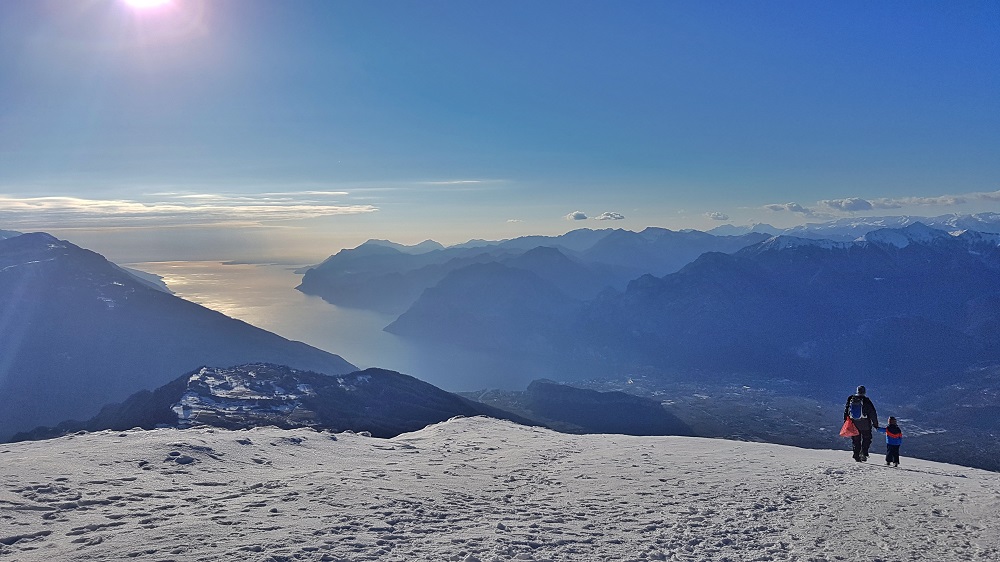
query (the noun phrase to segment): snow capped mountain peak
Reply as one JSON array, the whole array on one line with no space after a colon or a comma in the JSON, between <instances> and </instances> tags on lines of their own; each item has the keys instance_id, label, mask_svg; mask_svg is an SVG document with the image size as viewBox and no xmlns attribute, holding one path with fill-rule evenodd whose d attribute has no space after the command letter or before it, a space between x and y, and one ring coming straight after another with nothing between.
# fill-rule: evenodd
<instances>
[{"instance_id":1,"label":"snow capped mountain peak","mask_svg":"<svg viewBox=\"0 0 1000 562\"><path fill-rule=\"evenodd\" d=\"M6 238L0 238L0 273L26 267L31 267L52 262L64 254L71 245L43 232L37 232Z\"/></svg>"},{"instance_id":2,"label":"snow capped mountain peak","mask_svg":"<svg viewBox=\"0 0 1000 562\"><path fill-rule=\"evenodd\" d=\"M752 233L760 233L773 235L777 235L781 230L769 224L763 223L751 223L753 224L739 226L737 225L726 224L708 230L707 233L719 236L737 236Z\"/></svg>"},{"instance_id":3,"label":"snow capped mountain peak","mask_svg":"<svg viewBox=\"0 0 1000 562\"><path fill-rule=\"evenodd\" d=\"M981 232L994 233L1000 232L1000 213L985 212L969 215L961 215L957 214L949 216L944 216L936 218L938 222L930 226L937 226L946 227L950 230L972 230Z\"/></svg>"},{"instance_id":4,"label":"snow capped mountain peak","mask_svg":"<svg viewBox=\"0 0 1000 562\"><path fill-rule=\"evenodd\" d=\"M179 426L186 427L208 421L229 421L237 415L241 420L249 416L263 420L285 418L301 406L301 396L313 393L289 391L278 385L274 377L258 377L257 371L268 369L264 364L237 369L217 369L205 367L191 376L188 382L188 389L172 409L177 414ZM303 421L315 417L313 412L303 413L297 417ZM301 385L296 384L296 391Z\"/></svg>"},{"instance_id":5,"label":"snow capped mountain peak","mask_svg":"<svg viewBox=\"0 0 1000 562\"><path fill-rule=\"evenodd\" d=\"M371 383L371 375L359 373L346 374L331 378L282 366L263 363L257 363L227 368L203 367L188 378L186 391L171 408L177 415L179 427L188 427L201 423L217 424L223 426L236 426L267 423L284 426L315 426L320 415L305 402L317 397L316 387L328 381L336 381L336 385L344 392L356 391L359 386Z\"/></svg>"},{"instance_id":6,"label":"snow capped mountain peak","mask_svg":"<svg viewBox=\"0 0 1000 562\"><path fill-rule=\"evenodd\" d=\"M984 245L996 247L1000 247L1000 234L979 232L972 230L962 230L951 233L958 239L963 240L973 246Z\"/></svg>"},{"instance_id":7,"label":"snow capped mountain peak","mask_svg":"<svg viewBox=\"0 0 1000 562\"><path fill-rule=\"evenodd\" d=\"M894 246L898 248L904 248L912 243L929 244L939 240L947 240L953 238L948 232L932 228L920 222L916 222L899 229L881 229L868 233L863 237L863 241L868 242Z\"/></svg>"},{"instance_id":8,"label":"snow capped mountain peak","mask_svg":"<svg viewBox=\"0 0 1000 562\"><path fill-rule=\"evenodd\" d=\"M30 250L34 251L57 248L67 248L67 243L56 238L48 233L42 232L33 232L4 238L0 236L0 239L7 248L16 248L21 251Z\"/></svg>"},{"instance_id":9,"label":"snow capped mountain peak","mask_svg":"<svg viewBox=\"0 0 1000 562\"><path fill-rule=\"evenodd\" d=\"M812 247L828 250L837 249L843 249L849 247L851 243L822 239L815 239L784 235L778 235L770 238L756 245L749 247L756 253L767 251L777 251L795 248Z\"/></svg>"}]
</instances>

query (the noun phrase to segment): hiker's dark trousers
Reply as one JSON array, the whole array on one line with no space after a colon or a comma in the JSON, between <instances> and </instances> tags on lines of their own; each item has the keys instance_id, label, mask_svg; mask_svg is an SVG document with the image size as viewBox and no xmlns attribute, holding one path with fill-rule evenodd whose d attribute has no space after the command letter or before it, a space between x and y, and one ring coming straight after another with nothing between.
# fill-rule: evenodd
<instances>
[{"instance_id":1,"label":"hiker's dark trousers","mask_svg":"<svg viewBox=\"0 0 1000 562\"><path fill-rule=\"evenodd\" d=\"M872 433L871 428L867 430L861 430L859 435L852 436L853 451L853 455L856 460L865 457L869 456L869 451L872 440Z\"/></svg>"},{"instance_id":2,"label":"hiker's dark trousers","mask_svg":"<svg viewBox=\"0 0 1000 562\"><path fill-rule=\"evenodd\" d=\"M887 444L886 447L887 448L886 461L888 463L892 463L899 464L899 453L900 445L891 445Z\"/></svg>"}]
</instances>

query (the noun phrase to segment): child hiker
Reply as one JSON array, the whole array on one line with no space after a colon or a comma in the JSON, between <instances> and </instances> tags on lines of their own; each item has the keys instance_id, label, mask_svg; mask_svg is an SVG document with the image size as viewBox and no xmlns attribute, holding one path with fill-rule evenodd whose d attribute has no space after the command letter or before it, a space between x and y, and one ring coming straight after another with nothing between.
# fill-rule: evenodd
<instances>
[{"instance_id":1,"label":"child hiker","mask_svg":"<svg viewBox=\"0 0 1000 562\"><path fill-rule=\"evenodd\" d=\"M890 416L886 427L879 427L875 429L880 432L886 434L886 465L889 466L891 462L895 467L899 467L899 450L902 440L902 432L898 425L895 417Z\"/></svg>"}]
</instances>

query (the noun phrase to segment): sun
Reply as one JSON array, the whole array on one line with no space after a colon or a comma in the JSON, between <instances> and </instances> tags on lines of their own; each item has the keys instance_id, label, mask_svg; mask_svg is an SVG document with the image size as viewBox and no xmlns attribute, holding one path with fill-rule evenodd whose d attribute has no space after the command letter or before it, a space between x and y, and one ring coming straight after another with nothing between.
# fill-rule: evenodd
<instances>
[{"instance_id":1,"label":"sun","mask_svg":"<svg viewBox=\"0 0 1000 562\"><path fill-rule=\"evenodd\" d=\"M123 0L124 3L135 9L143 9L161 6L171 3L172 0Z\"/></svg>"}]
</instances>

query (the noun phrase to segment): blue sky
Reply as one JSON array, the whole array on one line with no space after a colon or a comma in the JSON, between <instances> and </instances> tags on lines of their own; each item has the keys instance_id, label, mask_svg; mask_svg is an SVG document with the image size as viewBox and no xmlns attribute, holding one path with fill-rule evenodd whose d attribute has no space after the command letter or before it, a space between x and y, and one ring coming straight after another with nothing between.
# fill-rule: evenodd
<instances>
[{"instance_id":1,"label":"blue sky","mask_svg":"<svg viewBox=\"0 0 1000 562\"><path fill-rule=\"evenodd\" d=\"M1000 4L995 2L589 1L487 1L179 0L140 11L123 0L3 0L0 4L0 228L48 231L121 260L183 258L322 257L374 237L414 243L431 237L444 243L532 234L558 234L576 228L699 228L758 222L784 226L854 215L939 215L954 212L1000 212Z\"/></svg>"}]
</instances>

